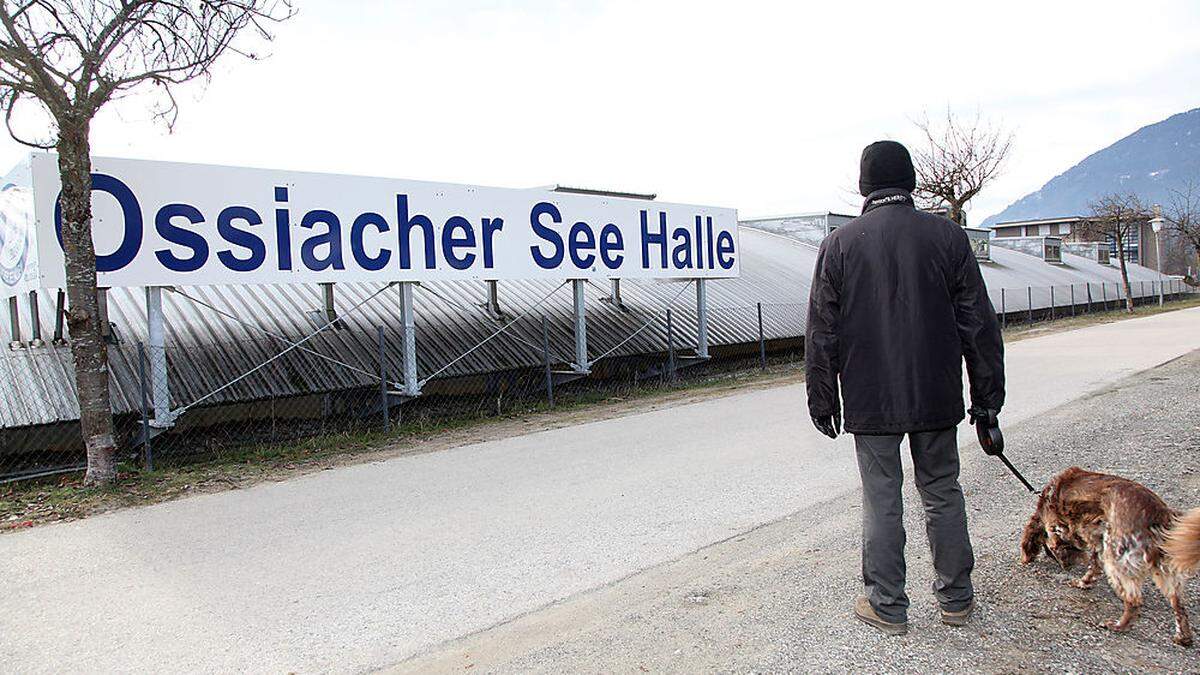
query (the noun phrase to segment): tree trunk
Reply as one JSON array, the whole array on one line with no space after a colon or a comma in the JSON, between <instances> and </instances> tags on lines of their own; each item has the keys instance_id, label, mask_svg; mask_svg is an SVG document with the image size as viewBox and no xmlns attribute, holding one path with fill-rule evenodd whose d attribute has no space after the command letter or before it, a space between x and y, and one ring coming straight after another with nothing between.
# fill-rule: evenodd
<instances>
[{"instance_id":1,"label":"tree trunk","mask_svg":"<svg viewBox=\"0 0 1200 675\"><path fill-rule=\"evenodd\" d=\"M102 335L97 289L96 257L92 235L91 190L91 173L89 135L90 120L85 117L59 119L58 160L62 186L59 200L62 212L62 239L65 256L66 288L68 303L67 325L69 329L82 433L87 453L86 485L103 485L112 483L116 477L116 455L110 399L107 347Z\"/></svg>"},{"instance_id":2,"label":"tree trunk","mask_svg":"<svg viewBox=\"0 0 1200 675\"><path fill-rule=\"evenodd\" d=\"M1131 288L1128 275L1123 237L1118 234L1116 238L1121 275L1124 294L1126 305L1126 310L1129 314L1134 312L1134 305L1131 293Z\"/></svg>"},{"instance_id":3,"label":"tree trunk","mask_svg":"<svg viewBox=\"0 0 1200 675\"><path fill-rule=\"evenodd\" d=\"M965 219L964 204L959 202L948 200L948 214L950 219L961 226L965 227L966 225Z\"/></svg>"}]
</instances>

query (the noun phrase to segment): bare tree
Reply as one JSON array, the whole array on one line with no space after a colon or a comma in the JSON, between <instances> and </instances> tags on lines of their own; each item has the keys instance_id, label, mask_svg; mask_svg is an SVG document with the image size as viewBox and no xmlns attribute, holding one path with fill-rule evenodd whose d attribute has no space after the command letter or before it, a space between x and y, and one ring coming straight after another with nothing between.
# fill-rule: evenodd
<instances>
[{"instance_id":1,"label":"bare tree","mask_svg":"<svg viewBox=\"0 0 1200 675\"><path fill-rule=\"evenodd\" d=\"M1200 186L1193 180L1187 180L1182 187L1171 190L1168 204L1165 209L1165 215L1171 232L1190 249L1188 266L1193 261L1200 262Z\"/></svg>"},{"instance_id":2,"label":"bare tree","mask_svg":"<svg viewBox=\"0 0 1200 675\"><path fill-rule=\"evenodd\" d=\"M914 123L925 135L925 145L916 149L914 163L917 175L916 195L929 207L945 206L951 219L966 226L965 206L998 176L1012 146L1013 136L999 127L985 123L978 111L973 119L965 121L958 118L947 108L944 125L932 125L927 117Z\"/></svg>"},{"instance_id":3,"label":"bare tree","mask_svg":"<svg viewBox=\"0 0 1200 675\"><path fill-rule=\"evenodd\" d=\"M106 347L100 329L96 282L96 258L92 234L90 134L91 119L109 102L148 84L158 94L155 114L171 125L178 113L173 88L183 83L208 76L215 61L228 50L252 59L257 56L235 42L245 30L251 39L270 40L269 25L295 14L289 0L0 0L0 101L9 133L19 142L37 148L57 150L62 186L59 198L69 312L67 316L83 436L87 450L86 484L107 484L115 479L116 467ZM26 104L41 112L49 122L50 131L43 139L29 138L13 129L14 111Z\"/></svg>"},{"instance_id":4,"label":"bare tree","mask_svg":"<svg viewBox=\"0 0 1200 675\"><path fill-rule=\"evenodd\" d=\"M1085 236L1102 237L1116 245L1127 311L1132 313L1134 309L1126 261L1126 248L1144 223L1151 217L1149 210L1137 195L1130 193L1112 193L1101 197L1089 204L1090 215L1077 225L1078 231Z\"/></svg>"}]
</instances>

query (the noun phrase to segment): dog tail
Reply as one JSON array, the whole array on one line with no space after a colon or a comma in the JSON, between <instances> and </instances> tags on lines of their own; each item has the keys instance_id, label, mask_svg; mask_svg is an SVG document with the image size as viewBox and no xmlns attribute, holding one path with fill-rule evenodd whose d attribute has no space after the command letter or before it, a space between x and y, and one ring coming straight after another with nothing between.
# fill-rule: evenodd
<instances>
[{"instance_id":1,"label":"dog tail","mask_svg":"<svg viewBox=\"0 0 1200 675\"><path fill-rule=\"evenodd\" d=\"M1176 519L1173 525L1166 535L1163 549L1176 567L1186 574L1194 574L1200 567L1200 508L1192 510Z\"/></svg>"}]
</instances>

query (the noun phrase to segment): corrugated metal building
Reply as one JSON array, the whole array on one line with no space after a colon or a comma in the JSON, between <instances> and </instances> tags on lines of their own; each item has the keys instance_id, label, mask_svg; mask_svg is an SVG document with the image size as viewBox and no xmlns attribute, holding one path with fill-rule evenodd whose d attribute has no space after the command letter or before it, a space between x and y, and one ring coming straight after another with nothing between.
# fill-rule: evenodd
<instances>
[{"instance_id":1,"label":"corrugated metal building","mask_svg":"<svg viewBox=\"0 0 1200 675\"><path fill-rule=\"evenodd\" d=\"M212 393L327 324L322 287L313 285L179 287L163 294L172 408L203 400L204 406L379 386L379 328L384 330L388 373L401 373L398 291L381 283L338 283L333 296L339 327L330 328L236 384ZM500 317L488 310L485 282L439 282L422 284L414 295L418 374L423 379L471 351L439 375L442 379L542 366L541 315L548 316L552 361L565 364L573 358L573 301L570 285L544 281L506 281L498 283ZM815 250L764 231L746 229L741 232L742 277L708 282L709 344L715 346L757 342L757 302L764 305L764 331L768 339L803 335L803 311ZM625 280L620 287L621 307L613 302L611 286L589 282L586 286L589 353L591 360L608 353L610 358L665 351L666 340L665 309L672 308L676 344L683 350L696 345L696 300L691 282ZM2 330L5 342L18 341L0 361L0 425L12 427L77 419L69 347L52 341L56 299L44 292L37 295L43 345L31 346L31 312L22 306L19 335L14 336L7 323ZM146 301L142 288L110 288L107 303L114 343L110 345L114 406L118 413L141 409L137 344L147 342ZM501 335L470 351L503 326L509 326Z\"/></svg>"},{"instance_id":2,"label":"corrugated metal building","mask_svg":"<svg viewBox=\"0 0 1200 675\"><path fill-rule=\"evenodd\" d=\"M337 284L333 302L340 322L265 367L259 366L327 322L321 286L315 285L180 287L163 295L166 317L168 374L173 409L200 401L205 406L250 402L379 386L379 328L383 328L388 373L401 373L398 292L381 284ZM423 283L415 294L418 376L423 379L437 372L441 378L485 375L542 365L541 315L548 317L552 360L568 364L573 352L571 286L541 281L499 283L499 316L488 308L485 282ZM780 226L769 220L756 220L741 228L742 278L708 282L709 338L712 347L753 344L758 336L756 305L761 302L767 339L795 338L803 334L805 308L818 238L810 230L828 232L829 222L815 223L807 230L790 217ZM56 300L42 292L37 297L41 345L32 344L31 312L23 305L17 335L5 322L0 334L15 345L0 362L0 426L8 429L78 419L68 346L52 341ZM588 342L590 359L664 352L667 340L663 310L672 307L676 344L685 349L696 345L695 284L675 281L624 281L618 307L607 284L587 283ZM1073 288L1076 304L1083 304L1089 287L1094 301L1115 299L1119 269L1066 253L1059 265L1019 252L992 246L991 260L981 264L995 306L1010 313L1050 307L1067 305ZM114 339L110 352L115 410L119 413L141 409L137 345L147 340L143 289L116 288L109 290L107 305ZM1131 264L1134 296L1152 296L1156 272ZM502 335L476 346L507 324Z\"/></svg>"}]
</instances>

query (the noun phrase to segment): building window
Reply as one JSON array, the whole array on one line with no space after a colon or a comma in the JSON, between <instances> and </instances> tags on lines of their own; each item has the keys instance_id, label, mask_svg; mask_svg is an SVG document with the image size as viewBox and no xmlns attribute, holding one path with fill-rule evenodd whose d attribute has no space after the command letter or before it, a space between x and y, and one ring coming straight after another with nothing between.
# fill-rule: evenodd
<instances>
[{"instance_id":1,"label":"building window","mask_svg":"<svg viewBox=\"0 0 1200 675\"><path fill-rule=\"evenodd\" d=\"M1140 228L1134 228L1124 242L1125 258L1127 262L1140 263ZM1115 259L1118 255L1118 251L1115 238L1108 237L1110 256Z\"/></svg>"}]
</instances>

